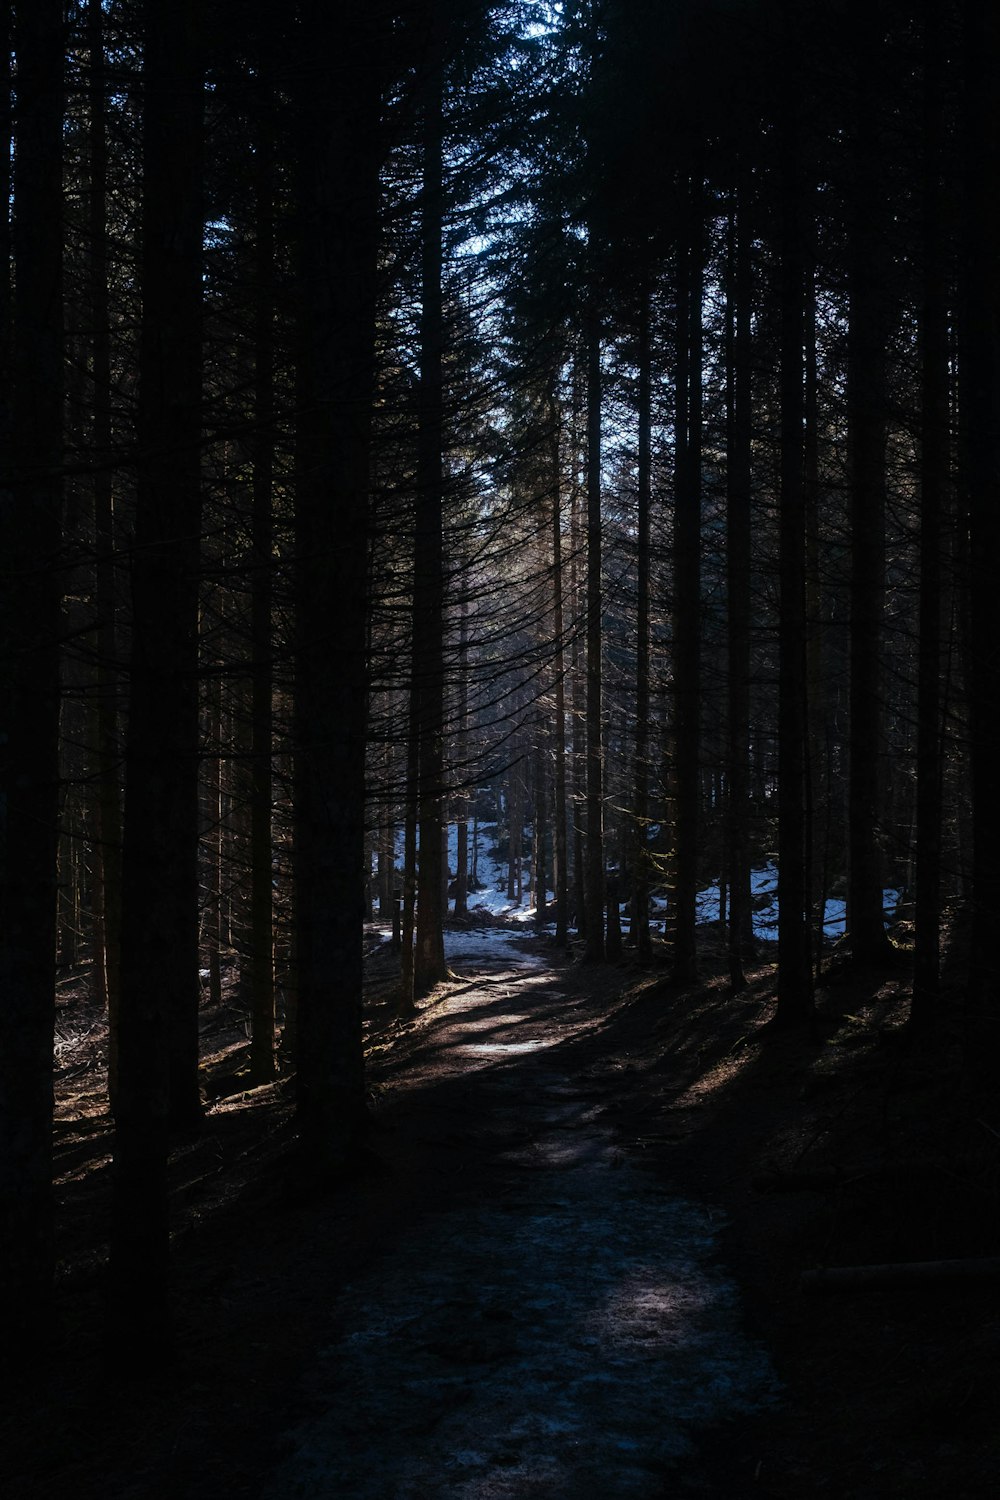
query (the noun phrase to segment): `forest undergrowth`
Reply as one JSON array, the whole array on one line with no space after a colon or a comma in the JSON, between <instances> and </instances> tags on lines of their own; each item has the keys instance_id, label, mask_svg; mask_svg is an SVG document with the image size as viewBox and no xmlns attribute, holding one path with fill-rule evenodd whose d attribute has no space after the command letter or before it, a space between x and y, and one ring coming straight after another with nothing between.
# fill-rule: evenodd
<instances>
[{"instance_id":1,"label":"forest undergrowth","mask_svg":"<svg viewBox=\"0 0 1000 1500\"><path fill-rule=\"evenodd\" d=\"M1000 1211L1000 1120L994 1104L972 1101L961 1073L960 1037L946 1005L935 1034L914 1043L903 1028L911 985L906 960L861 976L832 956L818 994L818 1026L811 1041L772 1032L774 969L762 963L739 996L728 991L723 952L705 942L702 982L683 990L670 987L664 966L590 966L527 936L523 948L562 971L561 983L592 1022L570 1048L571 1066L586 1078L625 1155L674 1191L723 1211L727 1266L742 1288L750 1331L770 1352L784 1393L778 1410L710 1432L701 1440L699 1494L787 1497L993 1497L1000 1479L994 1432L1000 1337L993 1283L931 1280L817 1295L801 1279L816 1268L980 1258L997 1255ZM203 1132L175 1144L171 1162L178 1349L174 1367L151 1380L138 1370L115 1382L104 1378L100 1337L112 1135L104 1101L104 1027L90 1005L83 971L62 984L59 1001L57 1150L60 1239L59 1311L65 1348L85 1352L8 1409L4 1491L13 1500L55 1497L256 1496L281 1455L282 1433L304 1413L303 1372L331 1335L336 1289L476 1180L476 1143L449 1119L435 1134L433 1095L408 1094L407 1069L437 1004L470 976L442 987L411 1024L394 1022L397 959L384 942L369 953L366 1025L372 1123L365 1155L350 1178L328 1194L306 1193L292 1169L292 1079L255 1089L246 1087L247 1026L235 968L226 974L223 1008L203 1015L204 1085L208 1106Z\"/></svg>"}]
</instances>

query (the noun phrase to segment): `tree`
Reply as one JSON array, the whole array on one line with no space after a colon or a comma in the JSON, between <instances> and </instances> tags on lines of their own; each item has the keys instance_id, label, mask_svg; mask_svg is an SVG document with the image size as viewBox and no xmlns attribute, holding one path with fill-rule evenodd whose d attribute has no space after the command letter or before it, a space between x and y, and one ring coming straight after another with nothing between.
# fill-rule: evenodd
<instances>
[{"instance_id":1,"label":"tree","mask_svg":"<svg viewBox=\"0 0 1000 1500\"><path fill-rule=\"evenodd\" d=\"M295 896L298 970L297 1095L301 1145L308 1171L319 1182L340 1171L357 1146L365 1114L364 1065L361 1030L365 761L367 706L368 533L375 352L382 74L372 63L381 9L336 18L320 0L305 5L296 58L299 163L298 466L295 524Z\"/></svg>"},{"instance_id":2,"label":"tree","mask_svg":"<svg viewBox=\"0 0 1000 1500\"><path fill-rule=\"evenodd\" d=\"M51 1190L56 863L58 799L58 649L61 597L59 577L63 376L62 229L63 14L59 0L20 0L13 10L17 71L17 101L13 239L15 286L10 332L5 322L0 334L13 355L2 414L7 459L3 466L0 514L0 637L2 641L0 794L4 810L4 835L0 852L0 1192L0 1360L20 1378L46 1346L51 1324L51 1290L54 1264Z\"/></svg>"},{"instance_id":3,"label":"tree","mask_svg":"<svg viewBox=\"0 0 1000 1500\"><path fill-rule=\"evenodd\" d=\"M778 748L779 844L779 988L776 1021L780 1026L808 1024L812 1014L812 983L809 950L808 886L806 848L807 682L805 656L805 524L803 454L803 364L805 272L805 195L801 132L801 107L798 83L802 61L796 19L787 5L783 12L784 63L787 88L778 125L778 172L780 256L779 297L781 332L780 363L781 438L779 520L779 582L780 586Z\"/></svg>"},{"instance_id":4,"label":"tree","mask_svg":"<svg viewBox=\"0 0 1000 1500\"><path fill-rule=\"evenodd\" d=\"M169 1340L167 1155L169 1126L190 1126L200 1115L198 1068L198 575L201 529L201 410L203 39L197 0L185 0L168 16L151 0L144 9L143 177L136 517L131 565L132 625L124 814L121 985L111 1258L111 1339L116 1355L156 1363Z\"/></svg>"}]
</instances>

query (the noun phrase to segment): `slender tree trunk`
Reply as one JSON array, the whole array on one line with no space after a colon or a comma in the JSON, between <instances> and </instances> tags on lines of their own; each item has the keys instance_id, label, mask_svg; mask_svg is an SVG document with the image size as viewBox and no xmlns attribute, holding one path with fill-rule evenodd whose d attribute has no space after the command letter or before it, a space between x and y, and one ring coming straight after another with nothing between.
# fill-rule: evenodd
<instances>
[{"instance_id":1,"label":"slender tree trunk","mask_svg":"<svg viewBox=\"0 0 1000 1500\"><path fill-rule=\"evenodd\" d=\"M604 847L602 661L603 641L602 616L602 511L601 481L602 389L600 323L596 308L591 307L587 313L586 342L587 376L587 615L586 638L586 857L585 886L586 918L586 958L598 962L605 957L605 886Z\"/></svg>"},{"instance_id":2,"label":"slender tree trunk","mask_svg":"<svg viewBox=\"0 0 1000 1500\"><path fill-rule=\"evenodd\" d=\"M120 1004L121 880L121 813L116 620L112 449L111 348L108 277L107 194L108 151L107 138L107 84L103 39L104 20L101 0L88 0L87 38L90 61L90 121L89 268L92 333L94 502L97 683L95 718L96 778L94 871L95 969L100 972L99 986L109 1017L109 1095L114 1109L117 1086L118 1020Z\"/></svg>"},{"instance_id":3,"label":"slender tree trunk","mask_svg":"<svg viewBox=\"0 0 1000 1500\"><path fill-rule=\"evenodd\" d=\"M727 490L726 537L728 693L727 710L728 760L726 826L729 866L728 958L731 987L738 992L746 986L744 962L752 946L752 923L749 839L749 789L751 636L752 421L750 348L752 304L751 236L749 226L749 175L741 163L730 219L728 255L729 292L726 319L727 355Z\"/></svg>"},{"instance_id":4,"label":"slender tree trunk","mask_svg":"<svg viewBox=\"0 0 1000 1500\"><path fill-rule=\"evenodd\" d=\"M555 720L554 724L555 780L553 819L553 842L556 943L564 947L568 939L569 889L567 833L566 731L564 613L562 553L562 516L560 446L561 425L557 400L553 393L550 401L552 494L551 544L552 552L553 628L555 645L554 668Z\"/></svg>"},{"instance_id":5,"label":"slender tree trunk","mask_svg":"<svg viewBox=\"0 0 1000 1500\"><path fill-rule=\"evenodd\" d=\"M404 828L404 850L401 925L401 978L398 1014L404 1017L414 1014L414 938L417 880L417 825L419 786L419 731L416 684L411 684L408 704Z\"/></svg>"},{"instance_id":6,"label":"slender tree trunk","mask_svg":"<svg viewBox=\"0 0 1000 1500\"><path fill-rule=\"evenodd\" d=\"M299 438L302 460L296 507L296 904L298 945L297 1104L303 1160L318 1181L339 1173L356 1148L365 1117L364 1061L361 1029L367 701L368 537L377 265L380 79L371 57L378 12L333 13L321 0L310 0L304 11L300 63L301 222L300 346L302 406Z\"/></svg>"},{"instance_id":7,"label":"slender tree trunk","mask_svg":"<svg viewBox=\"0 0 1000 1500\"><path fill-rule=\"evenodd\" d=\"M269 1082L275 1072L274 902L272 730L272 623L275 345L274 340L274 206L275 184L273 99L265 69L256 143L254 184L256 217L254 336L254 430L251 442L252 469L251 684L250 769L250 896L251 1024L250 1075L252 1084Z\"/></svg>"},{"instance_id":8,"label":"slender tree trunk","mask_svg":"<svg viewBox=\"0 0 1000 1500\"><path fill-rule=\"evenodd\" d=\"M703 219L703 183L696 175L689 184L688 219L679 253L678 338L685 351L679 361L678 401L683 407L684 436L677 462L673 558L674 568L674 697L676 874L672 974L675 983L686 984L697 979L696 903L698 879L700 784L699 772L701 703L701 523Z\"/></svg>"},{"instance_id":9,"label":"slender tree trunk","mask_svg":"<svg viewBox=\"0 0 1000 1500\"><path fill-rule=\"evenodd\" d=\"M3 393L2 504L0 508L0 635L5 643L0 672L0 795L6 815L0 854L0 1245L0 1366L22 1380L48 1352L54 1263L51 1201L58 765L60 575L56 568L60 543L63 357L62 336L62 229L63 15L60 0L19 0L12 10L18 65L17 149L14 172L14 299L9 386Z\"/></svg>"},{"instance_id":10,"label":"slender tree trunk","mask_svg":"<svg viewBox=\"0 0 1000 1500\"><path fill-rule=\"evenodd\" d=\"M776 1020L781 1027L811 1024L813 1007L807 900L805 778L807 748L807 709L805 643L805 504L803 458L803 368L805 268L805 199L801 150L801 103L797 85L784 99L779 138L781 368L780 374L781 434L779 525L779 742L778 746L779 810L779 984ZM786 4L785 15L788 79L798 79L800 66L795 17Z\"/></svg>"},{"instance_id":11,"label":"slender tree trunk","mask_svg":"<svg viewBox=\"0 0 1000 1500\"><path fill-rule=\"evenodd\" d=\"M995 1085L995 1052L1000 1004L998 957L1000 953L1000 783L995 759L1000 738L1000 620L996 605L996 561L1000 553L1000 299L996 271L1000 247L1000 207L995 190L1000 165L1000 129L996 84L1000 68L1000 15L983 0L966 0L965 17L966 180L963 311L965 349L960 364L965 409L965 467L969 498L970 544L970 627L973 813L973 920L966 1044L968 1069L975 1080L991 1090Z\"/></svg>"},{"instance_id":12,"label":"slender tree trunk","mask_svg":"<svg viewBox=\"0 0 1000 1500\"><path fill-rule=\"evenodd\" d=\"M167 15L150 0L145 13L142 233L137 505L132 571L132 645L123 837L121 1000L111 1256L111 1347L121 1356L156 1363L169 1339L167 1170L167 1123L190 1124L198 1119L198 569L200 532L202 136L201 34L196 0L184 0Z\"/></svg>"},{"instance_id":13,"label":"slender tree trunk","mask_svg":"<svg viewBox=\"0 0 1000 1500\"><path fill-rule=\"evenodd\" d=\"M547 899L546 839L547 823L546 770L545 729L540 721L536 727L536 743L534 753L534 798L532 872L536 926L542 927L548 922Z\"/></svg>"},{"instance_id":14,"label":"slender tree trunk","mask_svg":"<svg viewBox=\"0 0 1000 1500\"><path fill-rule=\"evenodd\" d=\"M443 60L439 18L435 17L423 122L423 170L419 404L413 621L414 687L417 697L419 736L419 850L414 989L421 996L447 976L443 936L441 833L444 801L444 753L443 360L444 326L443 285Z\"/></svg>"},{"instance_id":15,"label":"slender tree trunk","mask_svg":"<svg viewBox=\"0 0 1000 1500\"><path fill-rule=\"evenodd\" d=\"M649 914L650 863L649 842L650 608L651 430L651 398L650 289L647 278L641 290L639 311L637 499L637 570L636 723L634 766L634 883L632 909L632 933L640 962L649 962L652 956Z\"/></svg>"},{"instance_id":16,"label":"slender tree trunk","mask_svg":"<svg viewBox=\"0 0 1000 1500\"><path fill-rule=\"evenodd\" d=\"M458 662L458 733L457 737L458 781L458 817L456 831L456 878L454 916L463 920L468 914L467 898L468 892L468 816L469 794L467 782L468 774L468 634L467 607L464 599L460 608Z\"/></svg>"},{"instance_id":17,"label":"slender tree trunk","mask_svg":"<svg viewBox=\"0 0 1000 1500\"><path fill-rule=\"evenodd\" d=\"M585 685L583 677L580 625L581 617L578 561L580 546L579 495L575 483L571 496L570 519L570 594L573 610L573 627L571 645L571 710L572 732L571 793L573 850L573 912L578 936L585 938L587 918L585 895Z\"/></svg>"},{"instance_id":18,"label":"slender tree trunk","mask_svg":"<svg viewBox=\"0 0 1000 1500\"><path fill-rule=\"evenodd\" d=\"M880 762L882 755L881 647L885 562L885 455L887 408L885 353L888 331L884 241L888 221L883 208L885 182L879 170L877 92L880 86L881 22L879 7L857 0L855 23L858 68L849 282L850 302L847 381L851 563L850 610L850 742L848 800L849 877L848 919L853 959L861 965L879 961L889 951L884 926L879 838L882 821Z\"/></svg>"},{"instance_id":19,"label":"slender tree trunk","mask_svg":"<svg viewBox=\"0 0 1000 1500\"><path fill-rule=\"evenodd\" d=\"M222 1003L222 968L221 964L224 830L224 776L221 663L215 668L215 680L211 685L205 738L214 753L209 764L212 769L211 780L206 788L206 837L203 841L206 867L205 896L202 915L203 927L203 946L207 947L208 995L210 1005L217 1009Z\"/></svg>"},{"instance_id":20,"label":"slender tree trunk","mask_svg":"<svg viewBox=\"0 0 1000 1500\"><path fill-rule=\"evenodd\" d=\"M939 991L942 809L941 696L942 517L949 474L948 277L942 184L945 73L943 28L937 0L926 0L924 11L922 266L923 277L920 337L921 372L920 565L917 736L915 955L914 982L910 1022L915 1029L928 1025L936 1012Z\"/></svg>"}]
</instances>

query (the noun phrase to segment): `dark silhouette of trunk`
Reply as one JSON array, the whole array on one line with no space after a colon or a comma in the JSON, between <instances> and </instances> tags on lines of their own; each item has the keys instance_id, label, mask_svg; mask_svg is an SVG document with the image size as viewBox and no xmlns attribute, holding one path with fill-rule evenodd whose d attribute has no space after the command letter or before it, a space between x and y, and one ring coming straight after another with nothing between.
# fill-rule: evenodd
<instances>
[{"instance_id":1,"label":"dark silhouette of trunk","mask_svg":"<svg viewBox=\"0 0 1000 1500\"><path fill-rule=\"evenodd\" d=\"M922 171L922 301L920 331L921 388L920 519L920 560L915 887L915 966L910 1022L917 1029L929 1023L936 1012L939 988L941 877L942 761L941 749L942 525L944 499L949 477L948 268L942 169L944 141L944 41L940 9L935 0L928 0L924 7L923 148Z\"/></svg>"},{"instance_id":2,"label":"dark silhouette of trunk","mask_svg":"<svg viewBox=\"0 0 1000 1500\"><path fill-rule=\"evenodd\" d=\"M545 729L540 721L535 728L536 741L533 760L534 798L532 864L533 888L536 926L542 927L548 922L547 899L548 888L546 858L547 805L545 765L546 755L544 744Z\"/></svg>"},{"instance_id":3,"label":"dark silhouette of trunk","mask_svg":"<svg viewBox=\"0 0 1000 1500\"><path fill-rule=\"evenodd\" d=\"M420 357L413 621L414 691L417 697L419 760L419 840L414 987L416 995L425 994L447 975L443 937L443 865L441 849L444 797L444 750L443 365L444 315L442 285L443 253L443 58L439 19L435 17L423 120L423 179L422 183Z\"/></svg>"},{"instance_id":4,"label":"dark silhouette of trunk","mask_svg":"<svg viewBox=\"0 0 1000 1500\"><path fill-rule=\"evenodd\" d=\"M460 608L458 658L458 708L457 758L459 765L458 807L456 833L456 865L454 914L456 918L465 918L468 913L467 899L468 891L468 816L469 792L467 783L468 771L468 637L467 608L464 599Z\"/></svg>"},{"instance_id":5,"label":"dark silhouette of trunk","mask_svg":"<svg viewBox=\"0 0 1000 1500\"><path fill-rule=\"evenodd\" d=\"M1000 1004L1000 866L996 857L1000 838L1000 784L996 760L1000 734L1000 619L997 612L996 560L1000 554L1000 304L996 272L1000 246L1000 207L995 190L1000 161L1000 142L996 82L1000 69L1000 17L992 6L967 0L965 15L966 198L964 208L963 348L960 353L965 475L968 492L970 533L970 626L973 813L973 918L966 1042L968 1071L978 1084L995 1087L995 1045Z\"/></svg>"},{"instance_id":6,"label":"dark silhouette of trunk","mask_svg":"<svg viewBox=\"0 0 1000 1500\"><path fill-rule=\"evenodd\" d=\"M805 506L803 448L804 391L803 370L805 271L805 198L801 149L801 104L797 81L801 66L794 13L786 5L784 21L788 87L779 124L778 177L780 228L779 300L781 324L780 396L781 430L779 525L779 710L778 719L779 839L779 983L776 1021L780 1027L811 1024L813 1009L809 933L805 775L808 719L805 629Z\"/></svg>"},{"instance_id":7,"label":"dark silhouette of trunk","mask_svg":"<svg viewBox=\"0 0 1000 1500\"><path fill-rule=\"evenodd\" d=\"M62 230L63 15L60 0L22 0L12 10L18 65L17 150L14 171L14 303L11 335L5 322L3 338L13 357L5 369L0 520L0 634L5 644L0 666L0 794L4 811L4 837L0 854L0 1366L21 1379L48 1353L54 1263L51 1201L58 766L60 592L59 571L62 440Z\"/></svg>"},{"instance_id":8,"label":"dark silhouette of trunk","mask_svg":"<svg viewBox=\"0 0 1000 1500\"><path fill-rule=\"evenodd\" d=\"M205 817L205 833L202 843L202 860L205 876L201 926L202 948L206 949L209 1004L216 1010L222 1003L223 869L224 845L224 741L222 721L222 687L221 664L216 664L208 698L205 743L210 752L211 779L204 789Z\"/></svg>"},{"instance_id":9,"label":"dark silhouette of trunk","mask_svg":"<svg viewBox=\"0 0 1000 1500\"><path fill-rule=\"evenodd\" d=\"M95 716L95 775L93 878L95 996L109 1017L108 1085L113 1110L117 1091L121 920L121 814L115 583L111 379L111 344L108 278L107 194L108 158L107 129L107 75L104 58L103 9L100 0L88 0L86 36L90 63L90 186L88 208L89 250L89 299L92 322L92 459L94 466L95 593L97 674Z\"/></svg>"},{"instance_id":10,"label":"dark silhouette of trunk","mask_svg":"<svg viewBox=\"0 0 1000 1500\"><path fill-rule=\"evenodd\" d=\"M274 337L274 204L275 186L273 98L265 73L262 79L256 143L254 183L256 219L254 337L254 430L251 442L252 465L251 684L250 793L250 965L251 1028L250 1073L252 1084L268 1082L275 1074L275 1006L273 926L272 749L272 591L275 342Z\"/></svg>"},{"instance_id":11,"label":"dark silhouette of trunk","mask_svg":"<svg viewBox=\"0 0 1000 1500\"><path fill-rule=\"evenodd\" d=\"M861 965L879 961L889 951L884 926L880 849L882 732L882 628L885 562L885 454L887 413L886 346L889 331L884 242L889 220L884 208L886 185L880 166L877 98L881 83L881 21L879 7L858 0L855 16L857 94L851 192L847 389L851 563L850 608L850 731L848 809L849 874L848 921L853 959Z\"/></svg>"},{"instance_id":12,"label":"dark silhouette of trunk","mask_svg":"<svg viewBox=\"0 0 1000 1500\"><path fill-rule=\"evenodd\" d=\"M168 1238L166 1165L168 1124L190 1125L199 1119L198 1058L198 571L200 535L202 136L201 34L196 0L184 0L167 15L153 2L145 8L142 229L136 522L132 564L132 636L123 831L121 990L111 1253L111 1342L117 1356L155 1362L168 1339Z\"/></svg>"},{"instance_id":13,"label":"dark silhouette of trunk","mask_svg":"<svg viewBox=\"0 0 1000 1500\"><path fill-rule=\"evenodd\" d=\"M553 394L550 400L552 494L551 528L554 655L554 777L553 848L556 943L564 947L568 939L569 888L567 825L566 734L564 612L562 551L562 514L560 448L561 425L557 400Z\"/></svg>"},{"instance_id":14,"label":"dark silhouette of trunk","mask_svg":"<svg viewBox=\"0 0 1000 1500\"><path fill-rule=\"evenodd\" d=\"M703 184L696 174L688 186L687 218L678 252L678 449L675 478L673 651L675 832L676 854L672 973L674 983L687 984L697 979L696 903L698 878L700 782L701 597L702 300L703 288L702 242Z\"/></svg>"},{"instance_id":15,"label":"dark silhouette of trunk","mask_svg":"<svg viewBox=\"0 0 1000 1500\"><path fill-rule=\"evenodd\" d=\"M371 57L378 16L367 9L336 16L321 0L311 0L304 11L299 62L300 177L300 474L296 500L295 819L296 910L298 946L297 1109L303 1160L320 1182L338 1173L355 1150L365 1115L364 1063L361 1031L365 823L365 746L367 711L368 534L378 232L380 77Z\"/></svg>"},{"instance_id":16,"label":"dark silhouette of trunk","mask_svg":"<svg viewBox=\"0 0 1000 1500\"><path fill-rule=\"evenodd\" d=\"M631 929L640 962L648 962L652 956L649 916L650 867L648 843L649 804L650 636L650 521L651 499L651 399L650 290L647 279L640 292L638 365L637 538L637 559L636 726L634 764L634 876Z\"/></svg>"},{"instance_id":17,"label":"dark silhouette of trunk","mask_svg":"<svg viewBox=\"0 0 1000 1500\"><path fill-rule=\"evenodd\" d=\"M570 593L573 611L573 625L570 654L572 739L571 788L573 863L573 915L578 936L585 939L587 919L585 896L585 823L586 809L585 786L586 767L585 754L585 690L580 634L581 610L578 560L580 547L579 492L574 483L570 506Z\"/></svg>"},{"instance_id":18,"label":"dark silhouette of trunk","mask_svg":"<svg viewBox=\"0 0 1000 1500\"><path fill-rule=\"evenodd\" d=\"M752 948L752 923L749 842L749 780L751 637L752 420L750 351L752 300L751 234L749 228L748 175L740 162L730 216L727 261L728 290L726 311L727 433L726 573L727 585L727 763L726 833L729 895L728 954L730 982L734 992L745 988L744 962Z\"/></svg>"},{"instance_id":19,"label":"dark silhouette of trunk","mask_svg":"<svg viewBox=\"0 0 1000 1500\"><path fill-rule=\"evenodd\" d=\"M416 901L417 861L417 822L419 775L419 728L417 712L417 695L415 681L411 686L408 700L404 827L403 873L401 914L401 980L398 1010L400 1016L412 1015L414 1011L414 936Z\"/></svg>"},{"instance_id":20,"label":"dark silhouette of trunk","mask_svg":"<svg viewBox=\"0 0 1000 1500\"><path fill-rule=\"evenodd\" d=\"M600 323L596 308L589 307L585 329L587 372L587 557L586 650L586 857L585 880L586 925L586 957L594 962L605 958L604 906L605 902L602 692L602 513L601 474L602 396Z\"/></svg>"}]
</instances>

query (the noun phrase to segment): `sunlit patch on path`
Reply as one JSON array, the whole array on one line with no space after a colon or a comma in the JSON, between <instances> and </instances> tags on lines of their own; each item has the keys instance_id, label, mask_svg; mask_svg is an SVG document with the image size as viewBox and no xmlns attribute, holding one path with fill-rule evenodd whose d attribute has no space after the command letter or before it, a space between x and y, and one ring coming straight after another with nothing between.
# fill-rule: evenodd
<instances>
[{"instance_id":1,"label":"sunlit patch on path","mask_svg":"<svg viewBox=\"0 0 1000 1500\"><path fill-rule=\"evenodd\" d=\"M668 1477L692 1465L697 1431L761 1408L774 1400L775 1383L767 1358L742 1332L736 1288L717 1264L717 1224L710 1209L669 1195L620 1151L586 1088L560 1067L559 1045L572 1038L575 1025L563 974L549 999L545 987L511 988L507 1012L489 985L456 994L429 1033L450 1075L476 1090L469 1128L483 1139L482 1175L454 1208L427 1220L342 1293L338 1309L343 1336L324 1353L309 1386L316 1417L289 1434L291 1452L267 1491L274 1500L295 1496L334 1500L523 1500L532 1495L554 1500L650 1500L667 1492Z\"/></svg>"}]
</instances>

